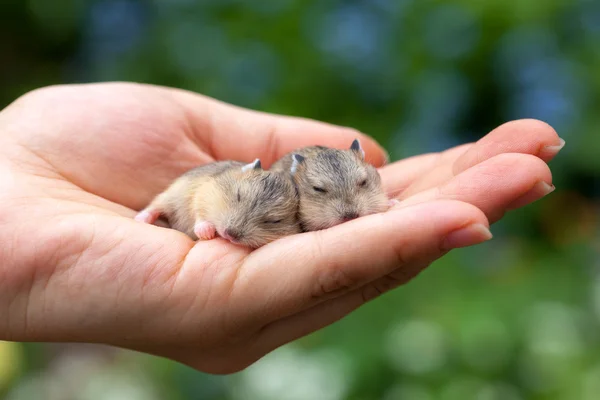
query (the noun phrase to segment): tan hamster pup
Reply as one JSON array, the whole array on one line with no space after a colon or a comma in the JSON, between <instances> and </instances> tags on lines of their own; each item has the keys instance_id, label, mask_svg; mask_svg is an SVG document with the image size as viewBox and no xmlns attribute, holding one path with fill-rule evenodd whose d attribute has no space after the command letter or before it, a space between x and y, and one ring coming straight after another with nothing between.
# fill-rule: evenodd
<instances>
[{"instance_id":1,"label":"tan hamster pup","mask_svg":"<svg viewBox=\"0 0 600 400\"><path fill-rule=\"evenodd\" d=\"M312 146L296 150L276 162L269 170L276 171L288 171L297 187L300 196L299 215L301 227L304 231L311 231L325 229L356 218L388 210L394 201L388 199L382 187L380 176L375 167L364 160L365 154L358 140L354 140L348 150L342 150L318 146Z\"/></svg>"},{"instance_id":2,"label":"tan hamster pup","mask_svg":"<svg viewBox=\"0 0 600 400\"><path fill-rule=\"evenodd\" d=\"M262 170L259 158L250 164L234 161L220 161L195 168L182 175L134 218L140 222L153 223L161 216L165 217L172 228L182 232L194 239L208 240L215 238L217 234L233 243L237 243L253 248L257 248L284 236L301 232L298 220L298 195L293 183L281 173Z\"/></svg>"}]
</instances>

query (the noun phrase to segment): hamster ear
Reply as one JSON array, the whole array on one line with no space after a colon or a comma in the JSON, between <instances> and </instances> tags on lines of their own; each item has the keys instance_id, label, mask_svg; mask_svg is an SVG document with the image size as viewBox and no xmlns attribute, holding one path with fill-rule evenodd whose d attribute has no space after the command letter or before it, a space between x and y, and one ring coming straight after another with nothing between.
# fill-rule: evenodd
<instances>
[{"instance_id":1,"label":"hamster ear","mask_svg":"<svg viewBox=\"0 0 600 400\"><path fill-rule=\"evenodd\" d=\"M299 165L304 162L305 158L299 154L293 154L292 157L293 162L292 163L290 171L293 176L296 172Z\"/></svg>"},{"instance_id":2,"label":"hamster ear","mask_svg":"<svg viewBox=\"0 0 600 400\"><path fill-rule=\"evenodd\" d=\"M252 162L243 166L241 169L244 173L245 172L252 169L262 169L260 159L257 158Z\"/></svg>"},{"instance_id":3,"label":"hamster ear","mask_svg":"<svg viewBox=\"0 0 600 400\"><path fill-rule=\"evenodd\" d=\"M364 160L365 156L365 153L358 139L355 139L352 143L350 149L355 152Z\"/></svg>"}]
</instances>

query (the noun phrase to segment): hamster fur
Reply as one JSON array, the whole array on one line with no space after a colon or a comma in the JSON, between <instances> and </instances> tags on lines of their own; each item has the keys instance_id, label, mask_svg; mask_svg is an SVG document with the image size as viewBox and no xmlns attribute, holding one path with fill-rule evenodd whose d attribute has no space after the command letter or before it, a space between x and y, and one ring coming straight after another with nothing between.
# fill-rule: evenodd
<instances>
[{"instance_id":1,"label":"hamster fur","mask_svg":"<svg viewBox=\"0 0 600 400\"><path fill-rule=\"evenodd\" d=\"M297 187L300 198L299 211L300 224L303 230L310 231L325 229L355 218L388 210L392 201L388 199L382 187L381 178L375 167L364 160L364 152L358 140L354 140L348 150L342 150L318 146L305 147L288 154L271 166L270 170L279 172L286 171Z\"/></svg>"},{"instance_id":2,"label":"hamster fur","mask_svg":"<svg viewBox=\"0 0 600 400\"><path fill-rule=\"evenodd\" d=\"M246 164L235 161L221 161L194 168L177 179L147 207L136 216L136 220L147 223L153 223L161 216L165 217L172 228L182 232L194 239L209 240L218 235L234 243L238 243L251 248L258 248L281 237L301 232L298 220L298 194L292 182L281 173L263 170L258 159L252 163Z\"/></svg>"}]
</instances>

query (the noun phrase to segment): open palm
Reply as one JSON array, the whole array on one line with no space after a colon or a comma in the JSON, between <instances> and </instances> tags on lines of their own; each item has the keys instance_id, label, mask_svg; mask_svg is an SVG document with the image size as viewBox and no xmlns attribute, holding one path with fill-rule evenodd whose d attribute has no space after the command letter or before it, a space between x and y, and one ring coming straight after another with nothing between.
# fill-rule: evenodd
<instances>
[{"instance_id":1,"label":"open palm","mask_svg":"<svg viewBox=\"0 0 600 400\"><path fill-rule=\"evenodd\" d=\"M373 140L355 131L318 122L249 111L181 90L133 84L116 83L45 88L24 96L0 113L0 316L0 339L27 341L60 341L105 343L168 357L207 372L224 373L239 370L281 345L334 322L372 298L407 281L452 248L476 244L490 238L486 227L509 209L523 206L546 195L552 188L548 162L563 144L551 127L537 121L517 121L502 126L479 141L437 154L422 155L385 166L385 153ZM265 167L296 147L318 144L344 148L359 136L369 161L379 167L387 192L403 201L389 212L365 217L322 231L289 236L252 252L221 239L196 243L177 231L135 222L132 217L181 173L200 164L223 159L250 161L259 156Z\"/></svg>"}]
</instances>

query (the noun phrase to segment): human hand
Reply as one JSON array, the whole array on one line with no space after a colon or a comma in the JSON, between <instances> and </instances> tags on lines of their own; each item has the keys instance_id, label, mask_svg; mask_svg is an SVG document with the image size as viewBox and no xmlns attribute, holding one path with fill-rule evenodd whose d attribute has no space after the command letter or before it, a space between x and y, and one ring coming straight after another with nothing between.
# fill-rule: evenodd
<instances>
[{"instance_id":1,"label":"human hand","mask_svg":"<svg viewBox=\"0 0 600 400\"><path fill-rule=\"evenodd\" d=\"M0 340L104 343L167 357L210 373L227 373L242 369L277 347L338 320L377 295L405 282L452 248L476 244L489 238L488 221L498 220L507 209L523 206L545 195L552 178L546 163L560 150L560 139L550 127L537 121L516 121L500 127L479 141L438 154L414 157L384 167L384 151L372 140L353 130L302 119L269 115L245 110L180 90L132 84L99 84L46 88L25 95L0 113L0 316ZM294 148L315 144L344 148L358 135L370 162L379 167L386 190L403 201L387 213L368 216L325 230L286 237L252 252L221 239L196 243L177 231L134 222L133 217L160 191L186 169L218 159L262 160L265 167Z\"/></svg>"}]
</instances>

